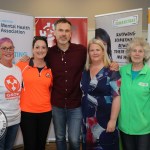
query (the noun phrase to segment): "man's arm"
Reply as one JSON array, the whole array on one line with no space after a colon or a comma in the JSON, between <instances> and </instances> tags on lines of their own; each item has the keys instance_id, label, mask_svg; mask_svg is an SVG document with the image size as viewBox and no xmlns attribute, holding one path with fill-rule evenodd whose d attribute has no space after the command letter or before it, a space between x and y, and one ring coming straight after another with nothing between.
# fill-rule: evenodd
<instances>
[{"instance_id":1,"label":"man's arm","mask_svg":"<svg viewBox=\"0 0 150 150\"><path fill-rule=\"evenodd\" d=\"M113 61L114 62L111 62L110 66L110 70L115 71L119 71L119 64L117 62Z\"/></svg>"},{"instance_id":2,"label":"man's arm","mask_svg":"<svg viewBox=\"0 0 150 150\"><path fill-rule=\"evenodd\" d=\"M19 59L19 61L26 62L28 62L30 59L30 57L26 55L25 55Z\"/></svg>"}]
</instances>

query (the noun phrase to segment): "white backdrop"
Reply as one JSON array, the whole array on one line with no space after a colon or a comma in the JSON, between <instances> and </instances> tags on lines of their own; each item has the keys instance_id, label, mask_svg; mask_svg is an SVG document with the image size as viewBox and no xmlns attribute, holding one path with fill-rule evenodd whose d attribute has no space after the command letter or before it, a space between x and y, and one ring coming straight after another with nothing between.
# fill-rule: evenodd
<instances>
[{"instance_id":1,"label":"white backdrop","mask_svg":"<svg viewBox=\"0 0 150 150\"><path fill-rule=\"evenodd\" d=\"M0 10L0 38L4 37L8 37L13 41L15 48L15 54L14 63L24 55L32 56L31 55L32 44L33 36L33 28L34 20L33 16L22 14L15 12L8 11L4 10Z\"/></svg>"}]
</instances>

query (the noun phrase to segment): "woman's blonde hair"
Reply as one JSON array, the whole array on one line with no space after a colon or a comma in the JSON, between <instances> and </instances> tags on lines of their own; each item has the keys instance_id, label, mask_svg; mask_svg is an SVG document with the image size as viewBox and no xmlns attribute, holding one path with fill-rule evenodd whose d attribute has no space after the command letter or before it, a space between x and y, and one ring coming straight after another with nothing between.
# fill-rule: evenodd
<instances>
[{"instance_id":1,"label":"woman's blonde hair","mask_svg":"<svg viewBox=\"0 0 150 150\"><path fill-rule=\"evenodd\" d=\"M136 37L131 40L133 41L130 41L127 47L126 54L127 54L127 58L129 62L132 62L130 54L133 49L137 46L141 46L144 50L144 57L143 61L144 63L148 61L150 57L150 47L148 43L144 38L140 37Z\"/></svg>"},{"instance_id":2,"label":"woman's blonde hair","mask_svg":"<svg viewBox=\"0 0 150 150\"><path fill-rule=\"evenodd\" d=\"M91 44L95 44L101 47L104 52L104 61L103 59L104 63L104 66L107 67L109 66L111 62L108 56L107 51L104 45L102 40L98 39L93 39L91 40L90 40L88 44L87 57L86 66L86 70L89 70L89 68L91 64L92 63L90 58L89 55L89 51Z\"/></svg>"}]
</instances>

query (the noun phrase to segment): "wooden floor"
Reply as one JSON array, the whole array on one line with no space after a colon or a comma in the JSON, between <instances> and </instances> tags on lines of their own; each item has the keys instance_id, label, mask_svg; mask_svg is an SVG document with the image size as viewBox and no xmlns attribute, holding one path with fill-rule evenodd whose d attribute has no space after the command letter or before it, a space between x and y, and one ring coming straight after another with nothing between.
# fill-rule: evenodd
<instances>
[{"instance_id":1,"label":"wooden floor","mask_svg":"<svg viewBox=\"0 0 150 150\"><path fill-rule=\"evenodd\" d=\"M46 149L44 150L56 150L56 146L55 142L51 142L46 144ZM13 150L25 150L22 148L24 147L20 145L20 146L15 147ZM80 145L80 150L81 150L81 146Z\"/></svg>"}]
</instances>

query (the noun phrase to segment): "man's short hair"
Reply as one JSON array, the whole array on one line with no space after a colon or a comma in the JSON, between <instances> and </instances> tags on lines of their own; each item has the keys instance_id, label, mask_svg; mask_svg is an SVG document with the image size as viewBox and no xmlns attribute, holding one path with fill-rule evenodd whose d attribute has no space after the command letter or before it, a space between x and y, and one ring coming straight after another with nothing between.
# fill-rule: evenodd
<instances>
[{"instance_id":1,"label":"man's short hair","mask_svg":"<svg viewBox=\"0 0 150 150\"><path fill-rule=\"evenodd\" d=\"M57 20L56 21L54 24L56 30L56 28L57 24L62 23L67 23L71 26L72 26L71 22L65 18L61 18Z\"/></svg>"}]
</instances>

